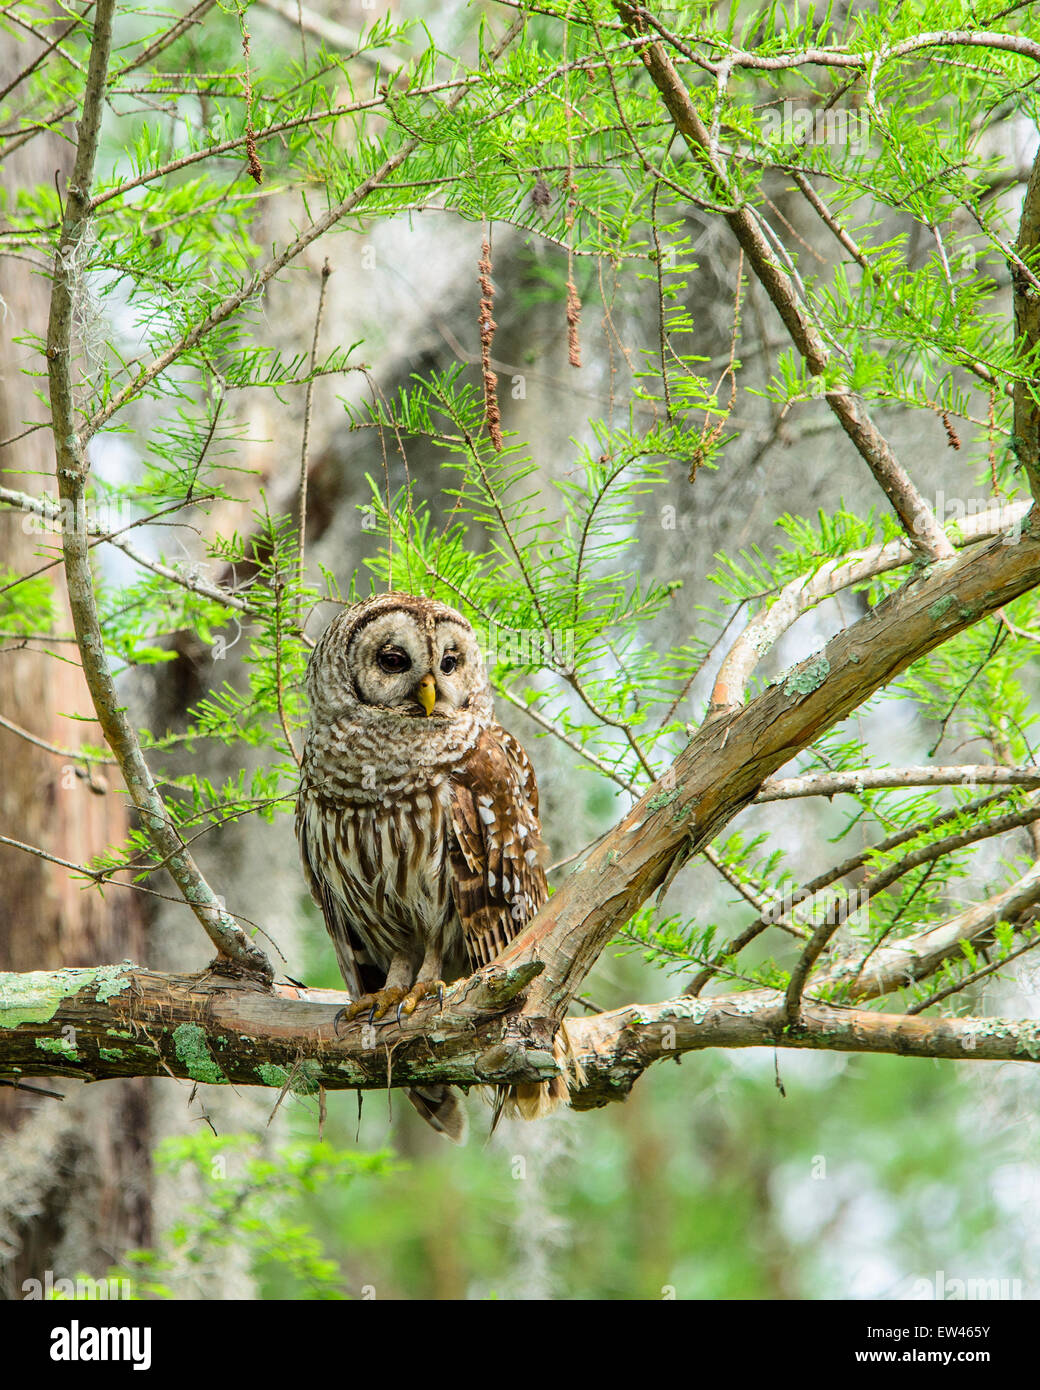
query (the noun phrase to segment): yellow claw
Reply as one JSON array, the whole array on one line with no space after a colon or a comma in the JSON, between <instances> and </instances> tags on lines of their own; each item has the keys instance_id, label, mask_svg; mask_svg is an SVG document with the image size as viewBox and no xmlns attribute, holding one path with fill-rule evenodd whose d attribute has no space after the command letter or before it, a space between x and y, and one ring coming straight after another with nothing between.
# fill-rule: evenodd
<instances>
[{"instance_id":1,"label":"yellow claw","mask_svg":"<svg viewBox=\"0 0 1040 1390\"><path fill-rule=\"evenodd\" d=\"M431 716L437 697L437 692L435 680L432 674L427 674L420 681L416 691L416 698L424 709L427 717Z\"/></svg>"}]
</instances>

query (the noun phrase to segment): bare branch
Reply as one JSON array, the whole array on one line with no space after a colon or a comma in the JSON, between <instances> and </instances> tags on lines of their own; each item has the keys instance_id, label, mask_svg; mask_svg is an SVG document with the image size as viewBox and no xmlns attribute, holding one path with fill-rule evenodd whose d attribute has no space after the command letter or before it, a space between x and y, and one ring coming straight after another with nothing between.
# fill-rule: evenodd
<instances>
[{"instance_id":1,"label":"bare branch","mask_svg":"<svg viewBox=\"0 0 1040 1390\"><path fill-rule=\"evenodd\" d=\"M945 786L972 787L982 785L1040 787L1040 768L1004 766L995 764L966 764L950 766L912 766L892 768L864 768L839 772L814 773L783 779L769 779L764 783L755 799L756 804L810 796L832 796L843 793L858 794L867 791L891 788Z\"/></svg>"},{"instance_id":2,"label":"bare branch","mask_svg":"<svg viewBox=\"0 0 1040 1390\"><path fill-rule=\"evenodd\" d=\"M87 749L74 749L58 746L38 737L14 722L0 715L0 726L26 741L43 750L72 761L88 763L115 764L116 760L112 756L91 752Z\"/></svg>"},{"instance_id":3,"label":"bare branch","mask_svg":"<svg viewBox=\"0 0 1040 1390\"><path fill-rule=\"evenodd\" d=\"M936 47L981 47L1008 52L1040 62L1040 44L1026 36L987 30L959 30L927 31L887 47L857 53L842 45L816 46L787 53L766 55L742 50L715 36L690 35L685 41L670 32L642 5L632 2L624 8L649 25L687 58L701 62L691 47L694 42L721 49L730 67L764 71L781 71L804 66L817 66L865 70L872 66L878 70L883 64Z\"/></svg>"}]
</instances>

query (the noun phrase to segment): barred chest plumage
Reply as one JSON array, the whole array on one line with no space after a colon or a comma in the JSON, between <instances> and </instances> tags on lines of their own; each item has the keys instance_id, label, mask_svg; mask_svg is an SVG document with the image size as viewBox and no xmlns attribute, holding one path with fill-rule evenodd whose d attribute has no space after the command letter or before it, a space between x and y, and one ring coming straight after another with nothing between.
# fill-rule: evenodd
<instances>
[{"instance_id":1,"label":"barred chest plumage","mask_svg":"<svg viewBox=\"0 0 1040 1390\"><path fill-rule=\"evenodd\" d=\"M385 973L396 953L410 952L421 960L424 947L434 942L442 949L446 968L464 972L466 955L461 923L451 891L451 868L449 856L451 777L478 741L482 720L456 720L449 739L422 725L423 740L415 739L417 720L390 718L378 738L372 729L345 719L312 731L305 745L301 791L297 812L298 835L321 868L324 887L356 934L352 944L336 930L332 934L339 956L351 951L358 965L370 965Z\"/></svg>"}]
</instances>

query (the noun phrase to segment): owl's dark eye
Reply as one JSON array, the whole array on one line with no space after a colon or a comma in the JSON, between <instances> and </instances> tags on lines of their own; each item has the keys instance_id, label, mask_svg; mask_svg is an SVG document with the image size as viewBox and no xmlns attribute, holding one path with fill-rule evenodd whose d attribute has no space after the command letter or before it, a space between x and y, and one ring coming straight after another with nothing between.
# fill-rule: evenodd
<instances>
[{"instance_id":1,"label":"owl's dark eye","mask_svg":"<svg viewBox=\"0 0 1040 1390\"><path fill-rule=\"evenodd\" d=\"M411 665L411 661L407 654L398 648L386 647L377 654L376 661L380 668L385 672L391 674L397 674L407 671Z\"/></svg>"},{"instance_id":2,"label":"owl's dark eye","mask_svg":"<svg viewBox=\"0 0 1040 1390\"><path fill-rule=\"evenodd\" d=\"M450 674L455 671L458 664L459 659L457 655L452 653L447 653L442 658L440 665L440 670L445 674Z\"/></svg>"}]
</instances>

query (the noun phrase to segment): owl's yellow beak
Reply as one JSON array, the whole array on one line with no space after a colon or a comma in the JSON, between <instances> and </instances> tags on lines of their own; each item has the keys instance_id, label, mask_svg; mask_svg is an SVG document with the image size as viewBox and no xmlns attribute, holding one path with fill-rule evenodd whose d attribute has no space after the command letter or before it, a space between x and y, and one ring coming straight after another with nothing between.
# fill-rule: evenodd
<instances>
[{"instance_id":1,"label":"owl's yellow beak","mask_svg":"<svg viewBox=\"0 0 1040 1390\"><path fill-rule=\"evenodd\" d=\"M431 716L437 697L437 692L435 680L432 674L427 674L420 681L416 691L416 698L424 709L427 717Z\"/></svg>"}]
</instances>

